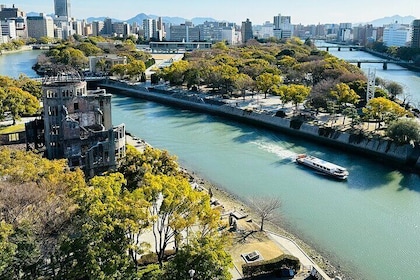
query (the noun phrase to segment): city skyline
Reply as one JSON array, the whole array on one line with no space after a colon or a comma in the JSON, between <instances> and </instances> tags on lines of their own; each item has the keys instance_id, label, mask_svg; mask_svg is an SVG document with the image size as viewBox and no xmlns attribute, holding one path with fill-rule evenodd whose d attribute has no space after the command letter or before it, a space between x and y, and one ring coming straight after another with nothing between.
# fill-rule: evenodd
<instances>
[{"instance_id":1,"label":"city skyline","mask_svg":"<svg viewBox=\"0 0 420 280\"><path fill-rule=\"evenodd\" d=\"M213 18L219 21L227 21L239 24L248 18L255 25L262 24L268 21L272 22L275 15L279 14L292 17L292 24L320 24L345 22L356 23L365 23L379 18L390 17L395 15L420 17L420 2L411 0L400 0L396 6L395 1L385 0L361 1L363 0L343 1L319 0L311 3L307 0L296 0L291 4L285 1L273 0L256 1L246 0L236 0L226 1L216 0L197 3L190 0L171 2L164 0L151 0L143 1L129 0L119 1L117 10L115 1L105 0L92 0L88 1L78 0L71 0L71 15L78 19L85 19L91 17L109 17L121 20L127 20L141 13L160 16L179 17L190 19L197 17L206 17ZM42 12L48 14L54 13L54 0L50 0L35 4L33 0L22 0L17 3L10 1L0 2L10 8L14 4L18 8L26 12ZM412 22L401 22L407 24Z\"/></svg>"}]
</instances>

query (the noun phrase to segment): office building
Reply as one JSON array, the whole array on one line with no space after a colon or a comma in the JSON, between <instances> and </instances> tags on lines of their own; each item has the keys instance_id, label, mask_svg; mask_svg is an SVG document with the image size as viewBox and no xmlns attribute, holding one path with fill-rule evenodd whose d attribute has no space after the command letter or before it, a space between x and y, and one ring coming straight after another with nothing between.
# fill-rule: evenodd
<instances>
[{"instance_id":1,"label":"office building","mask_svg":"<svg viewBox=\"0 0 420 280\"><path fill-rule=\"evenodd\" d=\"M95 21L93 22L92 23L92 35L94 36L98 36L102 34L104 27L104 22L100 21Z\"/></svg>"},{"instance_id":2,"label":"office building","mask_svg":"<svg viewBox=\"0 0 420 280\"><path fill-rule=\"evenodd\" d=\"M414 48L420 48L420 19L417 19L413 21L412 26L411 47Z\"/></svg>"},{"instance_id":3,"label":"office building","mask_svg":"<svg viewBox=\"0 0 420 280\"><path fill-rule=\"evenodd\" d=\"M13 7L12 8L8 8L4 5L0 5L0 20L14 20L16 33L16 37L26 39L27 37L26 18L26 14L25 12L20 10L13 5Z\"/></svg>"},{"instance_id":4,"label":"office building","mask_svg":"<svg viewBox=\"0 0 420 280\"><path fill-rule=\"evenodd\" d=\"M23 18L26 17L26 13L20 10L13 5L13 7L12 8L8 8L4 5L0 5L0 20L11 19L19 18L19 17Z\"/></svg>"},{"instance_id":5,"label":"office building","mask_svg":"<svg viewBox=\"0 0 420 280\"><path fill-rule=\"evenodd\" d=\"M117 23L113 23L112 28L113 26L113 34L117 35L116 36L125 38L129 36L130 34L130 26L128 23L124 22L115 22Z\"/></svg>"},{"instance_id":6,"label":"office building","mask_svg":"<svg viewBox=\"0 0 420 280\"><path fill-rule=\"evenodd\" d=\"M187 22L185 24L177 25L171 25L169 35L167 39L170 41L177 42L190 42L199 41L200 39L200 30L198 27L194 27L191 23Z\"/></svg>"},{"instance_id":7,"label":"office building","mask_svg":"<svg viewBox=\"0 0 420 280\"><path fill-rule=\"evenodd\" d=\"M42 37L45 37L54 38L54 23L52 18L48 16L46 16L41 13L39 16L29 16L27 17L27 21L28 37L38 39Z\"/></svg>"},{"instance_id":8,"label":"office building","mask_svg":"<svg viewBox=\"0 0 420 280\"><path fill-rule=\"evenodd\" d=\"M112 35L113 31L113 26L112 19L110 18L105 18L103 28L101 34L104 35L108 35L108 36Z\"/></svg>"},{"instance_id":9,"label":"office building","mask_svg":"<svg viewBox=\"0 0 420 280\"><path fill-rule=\"evenodd\" d=\"M411 39L411 31L408 25L403 25L396 22L385 27L383 33L383 42L385 46L390 47L390 46L401 47L408 46Z\"/></svg>"},{"instance_id":10,"label":"office building","mask_svg":"<svg viewBox=\"0 0 420 280\"><path fill-rule=\"evenodd\" d=\"M253 34L252 23L248 18L246 21L242 22L241 28L242 42L245 43L249 40L252 39L253 39Z\"/></svg>"},{"instance_id":11,"label":"office building","mask_svg":"<svg viewBox=\"0 0 420 280\"><path fill-rule=\"evenodd\" d=\"M274 16L273 23L273 33L274 37L278 38L279 39L284 39L291 38L293 34L293 26L291 23L291 17L289 16L281 16L280 14L276 16Z\"/></svg>"},{"instance_id":12,"label":"office building","mask_svg":"<svg viewBox=\"0 0 420 280\"><path fill-rule=\"evenodd\" d=\"M54 0L54 7L55 15L58 17L64 17L68 19L70 19L71 15L70 10L71 12L70 0Z\"/></svg>"}]
</instances>

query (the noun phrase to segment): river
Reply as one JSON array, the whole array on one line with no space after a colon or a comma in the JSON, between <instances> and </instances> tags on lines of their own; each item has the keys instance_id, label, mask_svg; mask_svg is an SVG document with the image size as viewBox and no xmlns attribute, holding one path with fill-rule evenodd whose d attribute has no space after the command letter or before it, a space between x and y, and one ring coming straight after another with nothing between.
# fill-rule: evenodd
<instances>
[{"instance_id":1,"label":"river","mask_svg":"<svg viewBox=\"0 0 420 280\"><path fill-rule=\"evenodd\" d=\"M405 173L383 165L379 162L276 132L235 122L218 117L177 109L151 102L123 96L113 91L113 123L118 124L124 122L130 132L144 139L155 147L168 150L172 154L177 154L180 164L244 199L252 195L267 195L280 197L283 204L280 216L284 226L318 249L346 271L350 271L354 279L418 279L418 271L420 265L420 177L415 174ZM326 178L293 163L293 159L297 153L310 153L348 168L351 174L346 182L340 182ZM407 86L412 85L410 81L411 72L402 69L396 77L403 76ZM29 68L31 59L22 53L23 68ZM8 56L1 56L0 66L9 65ZM7 73L7 69L1 69L0 73ZM381 71L377 70L377 75L381 76ZM11 76L17 76L14 71ZM415 93L415 87L410 90Z\"/></svg>"}]
</instances>

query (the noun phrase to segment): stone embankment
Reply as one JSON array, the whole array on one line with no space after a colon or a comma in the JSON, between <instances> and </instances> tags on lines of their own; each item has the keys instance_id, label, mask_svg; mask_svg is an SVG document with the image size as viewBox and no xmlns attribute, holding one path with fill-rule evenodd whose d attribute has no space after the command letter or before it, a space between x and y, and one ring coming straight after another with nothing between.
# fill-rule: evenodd
<instances>
[{"instance_id":1,"label":"stone embankment","mask_svg":"<svg viewBox=\"0 0 420 280\"><path fill-rule=\"evenodd\" d=\"M196 93L190 92L182 92L175 90L170 90L154 87L146 87L140 84L130 84L113 80L107 80L99 84L101 87L118 89L123 93L127 95L198 111L220 115L244 122L254 124L315 141L331 146L344 149L371 157L383 160L400 168L416 172L420 172L420 148L409 144L399 145L390 140L379 137L370 136L361 132L357 134L337 130L331 127L321 126L304 121L298 118L284 118L275 116L273 112L254 108L245 108L241 107L236 103L221 99L217 99Z\"/></svg>"}]
</instances>

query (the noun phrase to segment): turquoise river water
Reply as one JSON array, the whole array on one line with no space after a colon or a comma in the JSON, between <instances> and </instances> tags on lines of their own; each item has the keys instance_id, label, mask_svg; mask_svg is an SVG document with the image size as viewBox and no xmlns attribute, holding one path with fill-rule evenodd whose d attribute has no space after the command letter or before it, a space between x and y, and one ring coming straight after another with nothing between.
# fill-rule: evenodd
<instances>
[{"instance_id":1,"label":"turquoise river water","mask_svg":"<svg viewBox=\"0 0 420 280\"><path fill-rule=\"evenodd\" d=\"M420 175L399 171L373 160L258 127L243 124L218 117L174 108L151 102L123 96L115 90L113 100L113 123L126 123L128 131L144 139L155 147L167 150L178 157L180 164L243 199L252 195L267 195L280 197L283 203L280 215L285 226L337 263L355 279L419 279L418 272L420 266ZM350 175L346 182L340 182L326 178L295 164L293 160L298 153L310 153L348 168ZM29 76L36 76L29 69L37 53L26 52L18 54L0 56L0 74L17 77L21 71ZM378 67L377 75L403 83L414 97L420 86L420 79L417 74L401 69L380 70L381 64L374 64L370 67ZM8 60L16 57L20 67L9 67L13 62ZM348 52L344 55L366 56L361 52Z\"/></svg>"}]
</instances>

